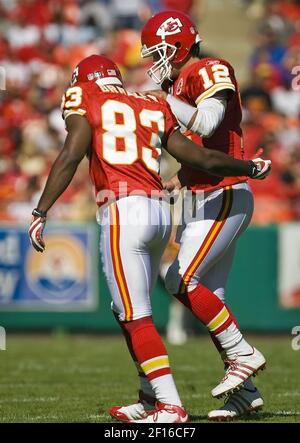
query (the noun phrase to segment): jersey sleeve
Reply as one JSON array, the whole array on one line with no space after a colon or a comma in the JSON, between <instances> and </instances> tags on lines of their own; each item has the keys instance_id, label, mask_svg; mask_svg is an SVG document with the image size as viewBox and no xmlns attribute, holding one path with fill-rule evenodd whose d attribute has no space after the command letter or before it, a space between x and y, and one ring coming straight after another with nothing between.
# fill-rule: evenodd
<instances>
[{"instance_id":1,"label":"jersey sleeve","mask_svg":"<svg viewBox=\"0 0 300 443\"><path fill-rule=\"evenodd\" d=\"M175 116L172 112L171 108L167 102L166 101L165 116L165 135L167 139L177 130L180 129L180 126Z\"/></svg>"},{"instance_id":2,"label":"jersey sleeve","mask_svg":"<svg viewBox=\"0 0 300 443\"><path fill-rule=\"evenodd\" d=\"M66 119L68 116L73 114L86 115L88 111L88 101L87 92L83 86L84 85L77 85L68 88L64 94L62 98L62 102L61 107L63 119Z\"/></svg>"},{"instance_id":3,"label":"jersey sleeve","mask_svg":"<svg viewBox=\"0 0 300 443\"><path fill-rule=\"evenodd\" d=\"M194 68L189 74L186 84L187 91L187 96L191 99L198 105L203 100L212 96L216 93L222 90L229 90L236 91L236 82L233 68L229 63L224 60L209 60L201 63L197 63Z\"/></svg>"}]
</instances>

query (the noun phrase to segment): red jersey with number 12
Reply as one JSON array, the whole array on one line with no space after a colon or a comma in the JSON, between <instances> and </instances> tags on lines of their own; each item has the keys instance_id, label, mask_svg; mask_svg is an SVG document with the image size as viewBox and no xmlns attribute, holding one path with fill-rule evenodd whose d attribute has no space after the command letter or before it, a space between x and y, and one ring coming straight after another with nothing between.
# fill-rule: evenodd
<instances>
[{"instance_id":1,"label":"red jersey with number 12","mask_svg":"<svg viewBox=\"0 0 300 443\"><path fill-rule=\"evenodd\" d=\"M162 146L166 140L178 127L178 123L166 102L153 96L136 93L131 93L118 86L101 86L94 82L79 83L68 89L64 95L62 107L64 119L73 114L85 115L92 129L92 144L89 155L90 169L90 175L95 188L96 201L99 206L106 201L128 194L141 194L151 196L162 189L161 181L159 175L159 164Z\"/></svg>"},{"instance_id":2,"label":"red jersey with number 12","mask_svg":"<svg viewBox=\"0 0 300 443\"><path fill-rule=\"evenodd\" d=\"M221 123L211 137L203 138L189 131L184 134L190 138L197 144L201 144L205 147L221 151L237 159L243 159L244 155L242 131L240 127L242 116L241 104L238 86L232 66L226 61L222 59L208 58L204 58L184 68L174 83L171 90L174 96L193 106L197 106L200 102L206 98L211 97L217 92L224 90L229 92L229 97L227 101L227 106L224 118ZM181 182L190 189L210 191L217 188L245 181L247 181L247 177L219 177L206 173L199 172L183 164L179 174Z\"/></svg>"}]
</instances>

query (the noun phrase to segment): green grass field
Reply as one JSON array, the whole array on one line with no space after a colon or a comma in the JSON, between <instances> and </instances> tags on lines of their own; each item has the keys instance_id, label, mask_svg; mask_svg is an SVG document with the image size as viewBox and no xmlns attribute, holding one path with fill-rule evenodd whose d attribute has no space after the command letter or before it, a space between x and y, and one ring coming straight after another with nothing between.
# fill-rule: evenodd
<instances>
[{"instance_id":1,"label":"green grass field","mask_svg":"<svg viewBox=\"0 0 300 443\"><path fill-rule=\"evenodd\" d=\"M7 351L0 351L0 422L112 422L106 410L112 405L131 403L137 399L137 379L135 369L129 357L121 337L63 335L35 336L7 335ZM250 341L267 356L268 368L255 379L265 398L265 409L260 413L244 418L243 421L264 422L300 422L300 351L296 352L291 349L291 341L289 337L253 337ZM210 391L222 376L223 369L215 350L207 338L192 339L184 346L176 347L167 344L175 378L181 396L193 422L206 422L206 415L209 410L216 407L221 402L211 398Z\"/></svg>"}]
</instances>

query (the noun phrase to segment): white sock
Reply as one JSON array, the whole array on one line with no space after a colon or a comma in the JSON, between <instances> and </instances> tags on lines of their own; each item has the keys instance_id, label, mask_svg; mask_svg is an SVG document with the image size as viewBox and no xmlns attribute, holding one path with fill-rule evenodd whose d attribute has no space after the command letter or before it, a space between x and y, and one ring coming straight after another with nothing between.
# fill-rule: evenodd
<instances>
[{"instance_id":1,"label":"white sock","mask_svg":"<svg viewBox=\"0 0 300 443\"><path fill-rule=\"evenodd\" d=\"M165 404L175 405L178 406L182 406L177 389L175 385L173 377L170 373L156 378L150 381L153 390L157 399L161 402Z\"/></svg>"},{"instance_id":2,"label":"white sock","mask_svg":"<svg viewBox=\"0 0 300 443\"><path fill-rule=\"evenodd\" d=\"M239 355L244 355L253 353L253 348L247 342L243 337L240 331L233 322L221 333L216 335L216 337L219 341L222 347L226 352L227 357L229 358L236 354Z\"/></svg>"}]
</instances>

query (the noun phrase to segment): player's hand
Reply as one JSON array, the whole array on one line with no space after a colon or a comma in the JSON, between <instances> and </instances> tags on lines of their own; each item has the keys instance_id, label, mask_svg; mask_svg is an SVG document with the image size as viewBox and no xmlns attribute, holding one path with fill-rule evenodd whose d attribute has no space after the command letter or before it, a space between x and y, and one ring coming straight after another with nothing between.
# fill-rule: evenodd
<instances>
[{"instance_id":1,"label":"player's hand","mask_svg":"<svg viewBox=\"0 0 300 443\"><path fill-rule=\"evenodd\" d=\"M165 91L158 89L157 90L153 90L145 91L142 93L145 94L152 95L160 99L162 99L166 100L167 97L167 93Z\"/></svg>"},{"instance_id":2,"label":"player's hand","mask_svg":"<svg viewBox=\"0 0 300 443\"><path fill-rule=\"evenodd\" d=\"M258 148L258 149L254 155L249 163L250 172L249 176L254 179L262 179L266 178L269 174L271 170L271 161L262 159L261 157L263 154L263 150L262 148Z\"/></svg>"},{"instance_id":3,"label":"player's hand","mask_svg":"<svg viewBox=\"0 0 300 443\"><path fill-rule=\"evenodd\" d=\"M178 175L174 175L170 180L163 182L162 181L163 189L164 189L170 193L175 191L179 191L182 187L182 185L178 177Z\"/></svg>"},{"instance_id":4,"label":"player's hand","mask_svg":"<svg viewBox=\"0 0 300 443\"><path fill-rule=\"evenodd\" d=\"M250 172L249 176L253 179L257 179L261 180L266 178L269 174L271 170L271 160L265 160L261 158L258 157L253 159L249 161Z\"/></svg>"},{"instance_id":5,"label":"player's hand","mask_svg":"<svg viewBox=\"0 0 300 443\"><path fill-rule=\"evenodd\" d=\"M182 185L177 175L176 175L169 180L164 182L162 182L163 188L168 194L168 197L170 201L170 204L175 204L179 196Z\"/></svg>"},{"instance_id":6,"label":"player's hand","mask_svg":"<svg viewBox=\"0 0 300 443\"><path fill-rule=\"evenodd\" d=\"M46 214L41 212L36 209L34 209L32 213L33 217L31 224L29 228L28 232L32 246L39 252L43 252L45 249L45 244L43 238L43 232L46 222Z\"/></svg>"}]
</instances>

